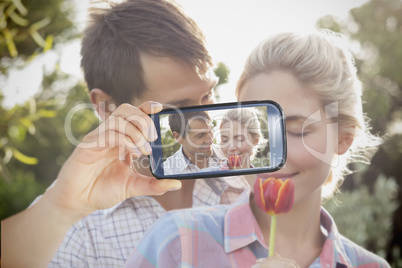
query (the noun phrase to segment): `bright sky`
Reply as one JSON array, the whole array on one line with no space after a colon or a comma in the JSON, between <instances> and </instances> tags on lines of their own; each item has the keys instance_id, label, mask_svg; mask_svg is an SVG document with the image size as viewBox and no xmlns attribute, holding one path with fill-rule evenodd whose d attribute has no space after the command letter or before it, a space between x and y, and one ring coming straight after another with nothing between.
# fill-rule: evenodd
<instances>
[{"instance_id":1,"label":"bright sky","mask_svg":"<svg viewBox=\"0 0 402 268\"><path fill-rule=\"evenodd\" d=\"M350 9L361 6L368 0L177 0L188 14L197 22L206 35L209 49L217 62L224 62L230 69L229 83L221 86L219 90L221 97L220 102L235 101L234 92L235 84L242 70L246 58L251 51L259 42L272 33L287 31L309 32L314 30L317 20L326 15L332 15L345 20ZM9 107L17 103L21 103L37 91L40 86L43 70L52 70L59 54L61 56L60 67L62 71L72 74L77 79L83 79L80 67L80 41L77 40L58 48L56 52L48 53L38 58L24 70L12 72L8 81L0 81L0 88L4 88L5 99L4 104ZM79 29L83 29L86 19L86 9L89 1L81 0L75 0L77 4L77 21Z\"/></svg>"}]
</instances>

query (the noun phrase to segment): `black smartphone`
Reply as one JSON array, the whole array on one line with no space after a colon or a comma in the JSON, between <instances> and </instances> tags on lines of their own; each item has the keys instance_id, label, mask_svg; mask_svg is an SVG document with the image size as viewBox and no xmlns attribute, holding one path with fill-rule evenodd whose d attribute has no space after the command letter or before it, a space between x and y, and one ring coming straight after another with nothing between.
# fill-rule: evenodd
<instances>
[{"instance_id":1,"label":"black smartphone","mask_svg":"<svg viewBox=\"0 0 402 268\"><path fill-rule=\"evenodd\" d=\"M157 140L151 143L152 151L149 157L151 172L157 179L186 179L205 178L240 175L272 172L281 168L286 160L286 134L283 110L278 104L269 100L264 101L256 101L225 103L177 108L173 107L165 108L160 112L151 116L156 128L158 136Z\"/></svg>"}]
</instances>

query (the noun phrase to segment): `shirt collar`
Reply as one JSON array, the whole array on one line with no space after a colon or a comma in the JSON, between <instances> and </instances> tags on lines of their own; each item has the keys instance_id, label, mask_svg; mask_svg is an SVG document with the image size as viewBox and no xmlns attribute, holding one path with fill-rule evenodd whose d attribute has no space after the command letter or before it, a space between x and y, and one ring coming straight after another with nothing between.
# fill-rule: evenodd
<instances>
[{"instance_id":1,"label":"shirt collar","mask_svg":"<svg viewBox=\"0 0 402 268\"><path fill-rule=\"evenodd\" d=\"M256 241L260 243L262 247L268 249L263 238L262 233L249 205L250 189L246 189L239 198L229 209L225 216L224 225L224 248L226 253L230 253L246 246ZM347 255L341 240L341 236L332 218L326 210L322 207L321 212L321 225L328 234L322 250L318 259L322 267L352 267L351 263Z\"/></svg>"},{"instance_id":2,"label":"shirt collar","mask_svg":"<svg viewBox=\"0 0 402 268\"><path fill-rule=\"evenodd\" d=\"M245 247L253 242L258 241L263 247L267 248L263 238L262 233L254 216L251 210L249 203L250 193L250 189L246 189L239 198L229 209L225 216L224 229L224 248L226 253L229 253L241 248Z\"/></svg>"},{"instance_id":3,"label":"shirt collar","mask_svg":"<svg viewBox=\"0 0 402 268\"><path fill-rule=\"evenodd\" d=\"M192 166L197 169L199 169L196 165L192 164L186 156L184 155L183 150L183 146L181 146L179 150L172 156L172 161L176 162L177 166L181 167L183 168L179 171L183 172L191 166ZM219 158L214 149L212 149L213 153L209 161L209 166L217 166L219 161Z\"/></svg>"},{"instance_id":4,"label":"shirt collar","mask_svg":"<svg viewBox=\"0 0 402 268\"><path fill-rule=\"evenodd\" d=\"M320 255L319 257L319 261L322 267L352 267L351 263L341 240L341 236L338 230L334 221L328 212L323 208L321 208L321 216L320 214L322 228L327 232L327 237Z\"/></svg>"},{"instance_id":5,"label":"shirt collar","mask_svg":"<svg viewBox=\"0 0 402 268\"><path fill-rule=\"evenodd\" d=\"M175 163L175 166L180 167L182 167L181 172L188 168L189 165L191 164L188 158L184 155L183 151L183 147L181 146L179 150L173 155L171 161Z\"/></svg>"}]
</instances>

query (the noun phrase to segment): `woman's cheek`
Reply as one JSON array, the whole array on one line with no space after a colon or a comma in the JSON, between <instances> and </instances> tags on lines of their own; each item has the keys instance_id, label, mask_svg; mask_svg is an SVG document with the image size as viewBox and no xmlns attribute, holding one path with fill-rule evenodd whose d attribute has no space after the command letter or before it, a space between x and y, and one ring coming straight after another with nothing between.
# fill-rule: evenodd
<instances>
[{"instance_id":1,"label":"woman's cheek","mask_svg":"<svg viewBox=\"0 0 402 268\"><path fill-rule=\"evenodd\" d=\"M335 135L336 132L331 128L321 128L316 131L304 137L302 141L304 149L311 157L315 158L323 163L331 165L334 157L335 151L337 144L337 136Z\"/></svg>"},{"instance_id":2,"label":"woman's cheek","mask_svg":"<svg viewBox=\"0 0 402 268\"><path fill-rule=\"evenodd\" d=\"M253 148L251 143L247 141L243 141L241 146L240 149L241 153L246 154L250 157L252 153L252 148Z\"/></svg>"},{"instance_id":3,"label":"woman's cheek","mask_svg":"<svg viewBox=\"0 0 402 268\"><path fill-rule=\"evenodd\" d=\"M312 168L317 165L317 162L320 161L317 156L312 153L311 150L322 149L316 142L312 142L309 144L314 144L314 147L309 147L307 136L304 140L300 137L288 137L287 142L288 151L287 154L287 163L297 167L301 169Z\"/></svg>"},{"instance_id":4,"label":"woman's cheek","mask_svg":"<svg viewBox=\"0 0 402 268\"><path fill-rule=\"evenodd\" d=\"M221 144L221 147L220 148L223 154L226 156L228 155L227 150L228 152L228 148L227 144Z\"/></svg>"}]
</instances>

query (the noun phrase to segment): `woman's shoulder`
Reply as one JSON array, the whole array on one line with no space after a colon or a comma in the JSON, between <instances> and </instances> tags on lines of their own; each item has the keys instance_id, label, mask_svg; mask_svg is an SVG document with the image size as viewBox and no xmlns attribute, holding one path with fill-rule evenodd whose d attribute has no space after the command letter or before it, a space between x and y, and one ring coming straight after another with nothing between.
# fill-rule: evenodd
<instances>
[{"instance_id":1,"label":"woman's shoulder","mask_svg":"<svg viewBox=\"0 0 402 268\"><path fill-rule=\"evenodd\" d=\"M345 250L346 255L348 256L349 260L354 267L358 267L363 264L368 265L373 265L369 267L373 267L386 268L390 267L386 260L379 256L355 243L342 235L340 235L340 240Z\"/></svg>"}]
</instances>

